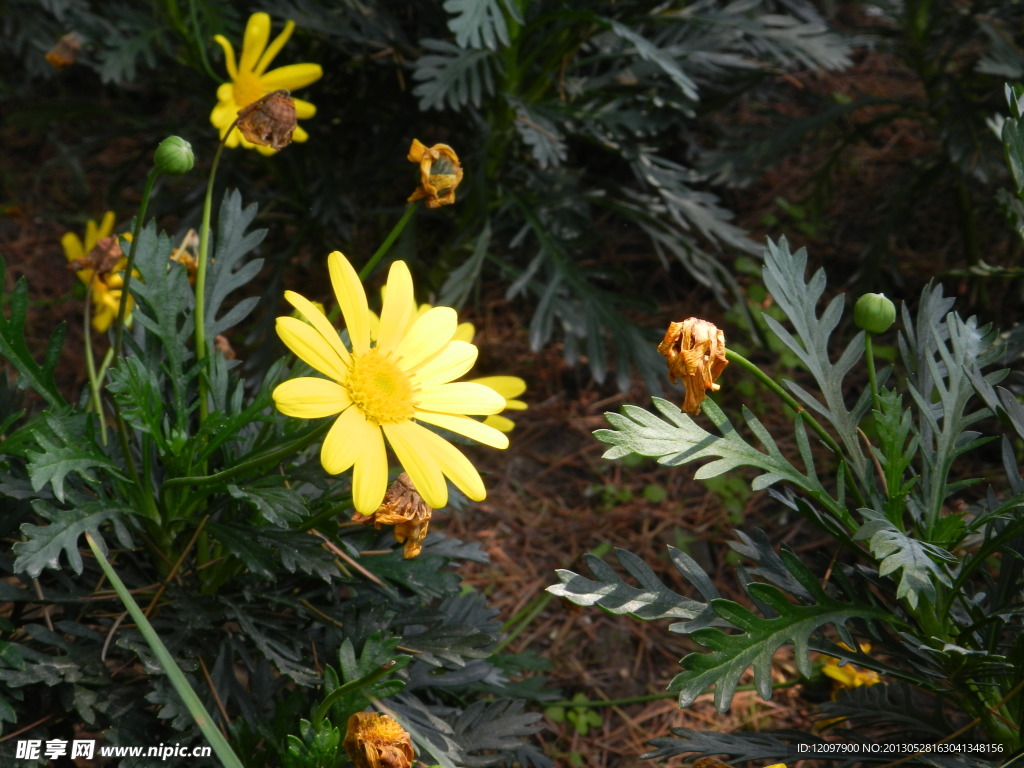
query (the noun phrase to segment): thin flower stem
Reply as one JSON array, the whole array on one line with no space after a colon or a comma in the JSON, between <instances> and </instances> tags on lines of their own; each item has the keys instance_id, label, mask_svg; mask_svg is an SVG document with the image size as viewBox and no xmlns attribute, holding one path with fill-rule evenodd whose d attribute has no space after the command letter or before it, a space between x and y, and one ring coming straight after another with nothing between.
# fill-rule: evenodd
<instances>
[{"instance_id":1,"label":"thin flower stem","mask_svg":"<svg viewBox=\"0 0 1024 768\"><path fill-rule=\"evenodd\" d=\"M874 360L872 334L869 332L865 332L865 354L869 383L872 395L872 399L875 410L880 411L881 407L878 391L875 365Z\"/></svg>"},{"instance_id":2,"label":"thin flower stem","mask_svg":"<svg viewBox=\"0 0 1024 768\"><path fill-rule=\"evenodd\" d=\"M152 190L160 172L155 166L149 173L143 190L138 213L136 217L124 275L115 328L113 348L115 358L121 355L123 331L127 314L127 309L130 293L130 284L140 235Z\"/></svg>"},{"instance_id":3,"label":"thin flower stem","mask_svg":"<svg viewBox=\"0 0 1024 768\"><path fill-rule=\"evenodd\" d=\"M85 538L98 563L152 651L154 656L217 756L223 768L243 768L242 763L225 738L216 727L212 718L192 688L178 665L117 573L90 534L86 533Z\"/></svg>"},{"instance_id":4,"label":"thin flower stem","mask_svg":"<svg viewBox=\"0 0 1024 768\"><path fill-rule=\"evenodd\" d=\"M198 259L195 284L195 305L194 316L196 355L201 364L207 358L207 347L205 323L205 293L210 231L212 212L212 200L215 176L227 138L237 123L237 118L224 135L216 150L212 163L204 201L202 221L199 234L200 238ZM199 378L199 414L200 422L204 421L208 413L207 394L207 379L205 373L201 368Z\"/></svg>"},{"instance_id":5,"label":"thin flower stem","mask_svg":"<svg viewBox=\"0 0 1024 768\"><path fill-rule=\"evenodd\" d=\"M749 360L733 350L726 348L726 356L729 361L735 363L753 375L765 386L780 398L818 434L833 453L842 459L842 450L832 437L813 416L804 409L794 397L787 392L775 381Z\"/></svg>"},{"instance_id":6,"label":"thin flower stem","mask_svg":"<svg viewBox=\"0 0 1024 768\"><path fill-rule=\"evenodd\" d=\"M361 281L365 281L382 257L386 254L412 217L416 207L416 203L409 203L400 219L386 238L364 266L359 273L359 277Z\"/></svg>"},{"instance_id":7,"label":"thin flower stem","mask_svg":"<svg viewBox=\"0 0 1024 768\"><path fill-rule=\"evenodd\" d=\"M100 383L103 375L98 375L95 366L90 328L91 322L91 305L92 287L96 277L96 270L94 270L86 289L83 324L84 332L84 349L90 393L91 403L99 418L101 442L105 447L107 443L106 425L103 416L102 402L100 394Z\"/></svg>"}]
</instances>

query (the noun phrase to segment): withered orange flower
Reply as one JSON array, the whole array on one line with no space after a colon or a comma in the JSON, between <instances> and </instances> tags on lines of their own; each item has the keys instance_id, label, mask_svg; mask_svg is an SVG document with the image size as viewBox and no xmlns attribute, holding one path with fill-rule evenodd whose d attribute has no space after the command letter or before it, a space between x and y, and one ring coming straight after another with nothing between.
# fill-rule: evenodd
<instances>
[{"instance_id":1,"label":"withered orange flower","mask_svg":"<svg viewBox=\"0 0 1024 768\"><path fill-rule=\"evenodd\" d=\"M291 143L297 123L295 103L288 90L281 89L272 92L238 110L237 127L245 139L255 145L266 146L279 151Z\"/></svg>"},{"instance_id":2,"label":"withered orange flower","mask_svg":"<svg viewBox=\"0 0 1024 768\"><path fill-rule=\"evenodd\" d=\"M62 37L45 55L45 59L56 69L64 69L75 63L81 49L82 37L76 32L70 32Z\"/></svg>"},{"instance_id":3,"label":"withered orange flower","mask_svg":"<svg viewBox=\"0 0 1024 768\"><path fill-rule=\"evenodd\" d=\"M425 198L427 207L432 209L455 203L455 192L463 177L463 169L455 152L449 145L438 143L429 148L414 138L407 157L409 161L420 164L421 183L408 199L409 203Z\"/></svg>"},{"instance_id":4,"label":"withered orange flower","mask_svg":"<svg viewBox=\"0 0 1024 768\"><path fill-rule=\"evenodd\" d=\"M343 745L357 768L410 768L415 757L410 735L392 718L384 714L360 712L352 715L349 719Z\"/></svg>"},{"instance_id":5,"label":"withered orange flower","mask_svg":"<svg viewBox=\"0 0 1024 768\"><path fill-rule=\"evenodd\" d=\"M692 317L680 322L672 322L657 350L666 357L669 370L669 376L672 381L682 380L686 391L682 411L691 415L699 413L707 390L716 391L721 387L715 383L727 364L724 333L713 324L707 321Z\"/></svg>"},{"instance_id":6,"label":"withered orange flower","mask_svg":"<svg viewBox=\"0 0 1024 768\"><path fill-rule=\"evenodd\" d=\"M417 492L409 475L403 472L389 487L379 508L368 516L356 511L352 519L367 523L373 523L378 530L383 525L394 525L394 537L398 543L404 543L404 559L414 559L421 551L423 541L427 534L432 513L432 509Z\"/></svg>"}]
</instances>

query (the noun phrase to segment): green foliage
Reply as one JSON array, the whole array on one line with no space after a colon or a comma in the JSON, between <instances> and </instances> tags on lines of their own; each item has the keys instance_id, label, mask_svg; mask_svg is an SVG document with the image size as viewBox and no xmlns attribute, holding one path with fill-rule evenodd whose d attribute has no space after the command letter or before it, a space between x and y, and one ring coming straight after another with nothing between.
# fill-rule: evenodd
<instances>
[{"instance_id":1,"label":"green foliage","mask_svg":"<svg viewBox=\"0 0 1024 768\"><path fill-rule=\"evenodd\" d=\"M870 63L863 79L832 80L795 91L783 83L758 88L757 98L724 107L722 141L702 154L697 168L726 184L744 188L793 149L815 147L809 172L796 194L788 189L783 209L792 219L786 226L838 244L836 271L854 272L861 287L874 291L904 285L915 277L916 263L898 257L904 253L930 253L939 248L957 254L955 266L968 266L965 273L984 278L983 259L1000 259L996 275L1015 267L996 213L1004 196L994 181L1006 178L998 139L988 125L1000 108L998 93L1005 81L1020 80L1024 58L1016 33L1024 19L1024 10L1018 4L983 0L964 6L920 0L826 4L851 39L871 39L863 54ZM878 147L898 136L914 136L874 165ZM870 231L854 234L844 228L845 221L871 219ZM842 179L872 178L863 195ZM876 63L899 85L875 81ZM997 281L984 280L987 290L1000 291Z\"/></svg>"},{"instance_id":2,"label":"green foliage","mask_svg":"<svg viewBox=\"0 0 1024 768\"><path fill-rule=\"evenodd\" d=\"M315 450L327 427L286 418L274 410L271 391L290 371L283 361L255 373L210 347L204 361L194 353L195 299L184 267L168 258L175 241L149 221L122 247L134 256L132 325L124 336L124 353L99 375L98 393L67 403L54 384L56 334L42 365L35 363L23 335L28 289L23 280L16 286L0 331L21 385L39 394L34 406L5 414L5 454L0 465L0 490L11 533L20 527L12 552L0 559L3 601L13 609L0 650L0 723L31 738L56 738L68 728L88 727L112 744L203 743L196 711L205 708L246 766L339 766L348 760L340 744L349 716L370 706L392 710L425 755L442 765L551 765L530 739L540 714L525 712L517 695L537 690L508 680L495 655L501 627L481 595L463 591L455 564L486 559L480 547L431 533L418 560L407 560L373 527L338 524L337 517L351 515L350 479L324 475ZM253 227L258 210L229 191L219 208L206 279L206 338L233 332L252 315L258 297L248 296L263 261L251 257L265 233ZM138 604L140 620L120 621L121 602L103 587L100 565L116 576ZM83 551L83 534L95 541L103 562ZM178 691L192 689L200 698L185 704Z\"/></svg>"},{"instance_id":3,"label":"green foliage","mask_svg":"<svg viewBox=\"0 0 1024 768\"><path fill-rule=\"evenodd\" d=\"M686 655L671 686L685 707L711 687L719 711L727 711L741 677L752 668L754 686L763 699L772 696L772 658L783 645L791 647L797 670L809 678L813 651L845 659L878 672L885 683L855 692L820 710L823 720L848 722L865 739L990 742L1007 754L1020 747L1021 673L1012 660L1019 658L1024 576L1019 547L1024 526L1024 488L1009 437L1024 428L1019 402L1010 390L995 387L1008 373L991 367L1007 357L995 331L958 315L939 287L926 287L914 313L902 307L898 364L875 375L872 340L860 331L844 344L833 340L844 314L844 296L834 297L819 314L826 279L822 269L808 277L806 252L791 253L785 239L764 248L764 282L788 323L765 316L765 326L801 362L799 381L776 382L733 351L718 399L729 396L729 380L750 372L798 413L787 451L748 409L742 408L745 431L734 425L713 400L704 400L702 417L689 417L668 401L654 398L654 413L632 405L606 415L611 428L594 433L608 448L604 457L649 456L670 467L700 462L697 479L726 477L742 466L759 470L751 484L832 537L836 551L799 557L787 548L778 552L766 535L740 535L732 546L744 561L738 586L750 605L722 598L710 577L688 556L670 548L671 562L702 599L695 600L669 589L638 557L620 549L615 556L638 588L597 557L586 558L594 580L564 570L549 591L574 602L645 620L675 619L668 630L685 635L704 649ZM673 739L655 739L653 756L726 754L734 760L846 759L836 752L798 752L795 747L817 741L794 733L721 735L677 729ZM973 489L983 479L966 477L956 468L1002 435L1004 476L988 472L989 491L980 497ZM869 382L860 390L850 381L866 368ZM991 416L999 414L1010 428L1001 435ZM873 647L870 653L848 651L866 640ZM977 756L977 765L990 765L995 752Z\"/></svg>"}]
</instances>

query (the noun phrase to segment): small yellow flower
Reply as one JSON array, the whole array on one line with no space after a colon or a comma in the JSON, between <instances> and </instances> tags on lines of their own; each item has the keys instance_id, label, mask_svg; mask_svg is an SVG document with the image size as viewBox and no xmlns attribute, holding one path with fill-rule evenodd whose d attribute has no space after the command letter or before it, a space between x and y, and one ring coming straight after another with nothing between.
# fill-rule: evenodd
<instances>
[{"instance_id":1,"label":"small yellow flower","mask_svg":"<svg viewBox=\"0 0 1024 768\"><path fill-rule=\"evenodd\" d=\"M840 660L835 657L827 657L822 666L822 672L837 683L836 687L850 689L862 686L878 684L881 680L880 675L874 671L861 668L849 662L840 665ZM867 653L871 650L871 644L863 643L859 645L860 652ZM839 642L839 646L847 650L851 650L848 645Z\"/></svg>"},{"instance_id":2,"label":"small yellow flower","mask_svg":"<svg viewBox=\"0 0 1024 768\"><path fill-rule=\"evenodd\" d=\"M280 35L268 45L270 29L270 16L261 12L252 14L247 23L240 56L236 64L235 52L230 42L220 34L213 39L224 49L226 67L230 80L217 89L218 102L211 114L211 121L223 138L238 116L239 111L268 94L282 89L293 91L313 83L323 75L320 65L309 63L292 64L266 72L269 66L293 33L295 25L289 19ZM232 148L240 145L249 149L256 149L264 155L273 155L276 150L269 146L259 146L247 140L236 130L232 130L226 141L226 146ZM294 98L295 115L298 120L312 118L317 110L312 103ZM296 126L291 140L302 143L308 139L308 133L300 126Z\"/></svg>"},{"instance_id":3,"label":"small yellow flower","mask_svg":"<svg viewBox=\"0 0 1024 768\"><path fill-rule=\"evenodd\" d=\"M685 399L680 409L691 416L699 413L701 404L706 396L706 390L717 391L721 386L715 383L727 364L724 333L710 322L693 317L680 322L672 322L657 350L665 356L669 367L669 376L672 381L682 379L685 387Z\"/></svg>"},{"instance_id":4,"label":"small yellow flower","mask_svg":"<svg viewBox=\"0 0 1024 768\"><path fill-rule=\"evenodd\" d=\"M410 768L415 757L410 735L392 718L384 714L360 712L354 714L349 718L343 744L356 768Z\"/></svg>"},{"instance_id":5,"label":"small yellow flower","mask_svg":"<svg viewBox=\"0 0 1024 768\"><path fill-rule=\"evenodd\" d=\"M115 218L113 211L107 211L99 224L88 219L83 239L71 231L62 235L61 244L70 267L76 268L76 274L90 292L92 308L92 325L95 330L104 333L116 319L119 309L123 283L122 273L127 261L121 254L117 241L112 235ZM127 311L131 312L133 301L129 295Z\"/></svg>"},{"instance_id":6,"label":"small yellow flower","mask_svg":"<svg viewBox=\"0 0 1024 768\"><path fill-rule=\"evenodd\" d=\"M421 183L408 199L410 203L425 198L427 207L432 209L455 203L455 192L463 177L463 170L457 155L451 147L445 144L436 144L428 148L415 138L411 144L407 159L420 165Z\"/></svg>"},{"instance_id":7,"label":"small yellow flower","mask_svg":"<svg viewBox=\"0 0 1024 768\"><path fill-rule=\"evenodd\" d=\"M394 525L394 537L398 543L404 543L404 559L414 559L421 551L423 542L426 537L432 515L432 510L418 493L407 473L402 473L388 489L380 507L368 517L357 511L353 519L368 524L372 524L378 529L383 525Z\"/></svg>"},{"instance_id":8,"label":"small yellow flower","mask_svg":"<svg viewBox=\"0 0 1024 768\"><path fill-rule=\"evenodd\" d=\"M496 448L507 448L508 437L470 416L495 414L504 408L505 400L491 388L476 383L454 381L472 368L478 354L475 345L453 339L458 321L454 308L436 307L414 318L413 285L407 265L401 260L392 264L375 344L371 337L372 314L356 271L339 251L327 257L330 275L352 347L347 348L324 314L301 295L286 290L285 297L305 320L287 316L277 318L277 334L298 357L329 378L301 377L284 382L272 392L277 408L288 416L310 419L339 415L321 446L321 462L327 473L336 474L354 467L352 492L355 509L368 516L377 510L385 494L389 475L385 438L426 503L434 509L444 507L449 499L445 476L469 498L480 501L487 495L478 471L456 447L423 424L442 428Z\"/></svg>"}]
</instances>

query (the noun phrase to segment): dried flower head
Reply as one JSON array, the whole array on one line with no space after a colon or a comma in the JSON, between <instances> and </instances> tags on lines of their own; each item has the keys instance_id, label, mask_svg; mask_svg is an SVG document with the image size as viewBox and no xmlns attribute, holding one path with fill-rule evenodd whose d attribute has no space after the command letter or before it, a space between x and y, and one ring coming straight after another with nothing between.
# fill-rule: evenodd
<instances>
[{"instance_id":1,"label":"dried flower head","mask_svg":"<svg viewBox=\"0 0 1024 768\"><path fill-rule=\"evenodd\" d=\"M407 157L409 161L420 164L421 183L408 199L409 203L425 198L427 207L432 209L455 203L455 192L463 177L463 170L457 155L451 147L445 144L435 144L429 148L414 138Z\"/></svg>"},{"instance_id":2,"label":"dried flower head","mask_svg":"<svg viewBox=\"0 0 1024 768\"><path fill-rule=\"evenodd\" d=\"M706 398L706 390L717 391L721 386L715 383L727 364L724 333L712 323L692 317L680 322L672 322L657 349L668 361L669 376L672 381L683 380L686 392L681 411L693 415L699 413L702 401Z\"/></svg>"},{"instance_id":3,"label":"dried flower head","mask_svg":"<svg viewBox=\"0 0 1024 768\"><path fill-rule=\"evenodd\" d=\"M288 90L281 89L274 91L239 109L237 127L247 141L258 146L266 146L279 151L291 143L297 123L295 103Z\"/></svg>"},{"instance_id":4,"label":"dried flower head","mask_svg":"<svg viewBox=\"0 0 1024 768\"><path fill-rule=\"evenodd\" d=\"M385 714L360 712L354 714L349 718L343 745L357 768L410 768L415 757L410 736L394 719Z\"/></svg>"},{"instance_id":5,"label":"dried flower head","mask_svg":"<svg viewBox=\"0 0 1024 768\"><path fill-rule=\"evenodd\" d=\"M123 256L117 236L106 236L98 239L90 251L82 257L76 257L68 262L67 268L75 271L87 269L95 271L100 277L104 278L116 269L125 265L121 263Z\"/></svg>"},{"instance_id":6,"label":"dried flower head","mask_svg":"<svg viewBox=\"0 0 1024 768\"><path fill-rule=\"evenodd\" d=\"M189 284L194 284L198 266L198 254L200 243L198 232L194 229L189 229L183 238L180 245L172 250L169 259L185 267L188 275Z\"/></svg>"},{"instance_id":7,"label":"dried flower head","mask_svg":"<svg viewBox=\"0 0 1024 768\"><path fill-rule=\"evenodd\" d=\"M71 32L61 37L59 41L45 54L45 58L56 70L64 69L75 63L81 49L82 37L76 32Z\"/></svg>"},{"instance_id":8,"label":"dried flower head","mask_svg":"<svg viewBox=\"0 0 1024 768\"><path fill-rule=\"evenodd\" d=\"M366 523L373 523L378 530L383 525L393 525L396 542L404 543L404 559L414 559L421 551L423 541L427 534L433 509L427 504L416 490L409 475L403 472L388 489L380 506L376 511L369 515L356 512L353 519Z\"/></svg>"}]
</instances>

